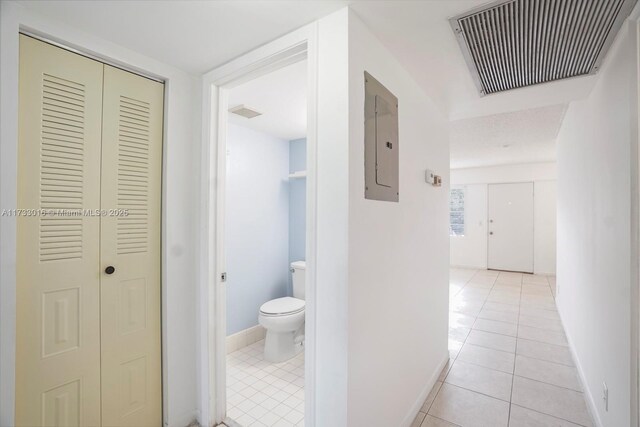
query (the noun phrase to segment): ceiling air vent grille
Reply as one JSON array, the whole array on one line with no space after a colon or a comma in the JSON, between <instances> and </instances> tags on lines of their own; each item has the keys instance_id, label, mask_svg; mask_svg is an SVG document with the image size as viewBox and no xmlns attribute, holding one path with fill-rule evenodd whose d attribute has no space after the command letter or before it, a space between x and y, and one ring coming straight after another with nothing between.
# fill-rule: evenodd
<instances>
[{"instance_id":1,"label":"ceiling air vent grille","mask_svg":"<svg viewBox=\"0 0 640 427\"><path fill-rule=\"evenodd\" d=\"M481 94L485 95L512 89L581 75L594 74L598 69L617 32L638 0L502 0L455 17L450 21Z\"/></svg>"}]
</instances>

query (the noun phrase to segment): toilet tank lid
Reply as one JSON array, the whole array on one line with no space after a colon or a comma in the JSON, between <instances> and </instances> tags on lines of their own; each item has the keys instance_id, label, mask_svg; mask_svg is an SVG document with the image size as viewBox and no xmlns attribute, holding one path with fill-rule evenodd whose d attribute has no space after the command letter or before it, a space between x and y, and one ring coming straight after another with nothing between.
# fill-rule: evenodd
<instances>
[{"instance_id":1,"label":"toilet tank lid","mask_svg":"<svg viewBox=\"0 0 640 427\"><path fill-rule=\"evenodd\" d=\"M306 301L291 297L284 297L271 300L263 304L260 308L260 312L270 315L285 314L289 314L297 312L302 310L305 306L305 302Z\"/></svg>"},{"instance_id":2,"label":"toilet tank lid","mask_svg":"<svg viewBox=\"0 0 640 427\"><path fill-rule=\"evenodd\" d=\"M291 263L291 267L295 269L306 269L306 261L295 261Z\"/></svg>"}]
</instances>

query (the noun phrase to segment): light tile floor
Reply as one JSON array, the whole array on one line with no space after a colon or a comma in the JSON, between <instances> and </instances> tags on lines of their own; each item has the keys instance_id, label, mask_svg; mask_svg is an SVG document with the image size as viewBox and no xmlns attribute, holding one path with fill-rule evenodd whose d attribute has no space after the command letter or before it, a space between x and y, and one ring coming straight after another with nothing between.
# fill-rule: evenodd
<instances>
[{"instance_id":1,"label":"light tile floor","mask_svg":"<svg viewBox=\"0 0 640 427\"><path fill-rule=\"evenodd\" d=\"M593 426L585 401L582 388L555 305L555 278L515 273L465 269L451 269L450 284L450 320L449 343L450 359L411 427L502 427L558 427Z\"/></svg>"},{"instance_id":2,"label":"light tile floor","mask_svg":"<svg viewBox=\"0 0 640 427\"><path fill-rule=\"evenodd\" d=\"M270 426L283 427L304 426L304 352L285 362L276 364L265 361L263 357L264 339L255 343L229 354L227 358L227 416L242 426Z\"/></svg>"}]
</instances>

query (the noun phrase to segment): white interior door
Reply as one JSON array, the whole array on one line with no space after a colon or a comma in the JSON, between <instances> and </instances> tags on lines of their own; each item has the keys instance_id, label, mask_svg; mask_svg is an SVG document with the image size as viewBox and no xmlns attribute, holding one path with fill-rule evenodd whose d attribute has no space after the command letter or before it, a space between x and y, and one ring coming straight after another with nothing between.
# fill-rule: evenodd
<instances>
[{"instance_id":1,"label":"white interior door","mask_svg":"<svg viewBox=\"0 0 640 427\"><path fill-rule=\"evenodd\" d=\"M534 190L533 183L514 183L512 184L492 184L488 186L488 269L533 273L534 245Z\"/></svg>"}]
</instances>

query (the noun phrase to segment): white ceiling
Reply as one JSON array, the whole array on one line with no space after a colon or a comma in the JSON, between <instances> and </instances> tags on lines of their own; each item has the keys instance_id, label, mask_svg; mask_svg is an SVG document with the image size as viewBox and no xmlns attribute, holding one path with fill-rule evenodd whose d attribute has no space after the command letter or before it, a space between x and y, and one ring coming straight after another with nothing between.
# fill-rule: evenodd
<instances>
[{"instance_id":1,"label":"white ceiling","mask_svg":"<svg viewBox=\"0 0 640 427\"><path fill-rule=\"evenodd\" d=\"M230 0L208 1L121 1L105 0L83 1L27 1L19 2L27 7L67 23L73 26L195 74L206 72L248 51L347 5L361 18L370 29L404 65L445 114L453 119L493 114L564 103L586 96L593 86L594 76L583 77L526 88L480 98L447 19L489 1L487 0L382 0L378 1L356 0L258 0L236 1Z\"/></svg>"},{"instance_id":2,"label":"white ceiling","mask_svg":"<svg viewBox=\"0 0 640 427\"><path fill-rule=\"evenodd\" d=\"M581 77L480 97L449 25L448 18L488 2L490 0L378 0L343 0L153 1L97 1L22 1L23 5L80 29L193 73L200 74L216 67L250 50L347 5L360 17L367 26L404 66L445 115L452 120L491 116L478 122L477 126L496 122L507 123L518 118L511 126L525 126L530 129L543 124L526 114L506 115L499 119L494 115L560 105L588 96L598 76ZM485 151L471 145L477 133L464 135L466 126L457 131L457 141L466 141L467 149L451 152L455 164L464 164L471 152L501 160L516 157ZM518 158L525 158L529 152L529 161L548 156L548 139L523 143ZM513 137L527 139L525 132L512 132Z\"/></svg>"},{"instance_id":3,"label":"white ceiling","mask_svg":"<svg viewBox=\"0 0 640 427\"><path fill-rule=\"evenodd\" d=\"M77 28L195 74L201 74L227 62L236 57L332 12L346 5L346 1L327 0L315 1L275 0L266 1L254 0L235 1L231 0L205 1L182 0L164 1L115 0L59 1L26 0L19 4L72 25Z\"/></svg>"},{"instance_id":4,"label":"white ceiling","mask_svg":"<svg viewBox=\"0 0 640 427\"><path fill-rule=\"evenodd\" d=\"M292 140L306 137L307 100L306 93L307 86L306 61L302 61L285 67L233 88L229 95L229 107L232 108L238 105L243 105L263 114L255 118L247 119L236 114L228 113L230 122L239 125L244 126L286 140Z\"/></svg>"},{"instance_id":5,"label":"white ceiling","mask_svg":"<svg viewBox=\"0 0 640 427\"><path fill-rule=\"evenodd\" d=\"M451 168L459 168L537 162L556 161L556 140L567 106L563 105L551 106L509 113L458 120L451 123Z\"/></svg>"}]
</instances>

